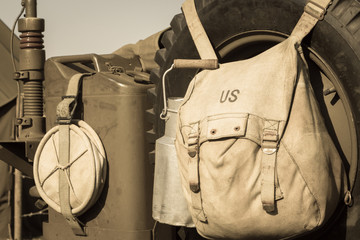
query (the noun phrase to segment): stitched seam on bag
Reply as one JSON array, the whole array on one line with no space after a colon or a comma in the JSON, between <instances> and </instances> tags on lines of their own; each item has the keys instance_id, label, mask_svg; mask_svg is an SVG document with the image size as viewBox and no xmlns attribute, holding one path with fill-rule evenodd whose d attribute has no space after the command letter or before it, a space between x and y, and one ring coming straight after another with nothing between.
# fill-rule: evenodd
<instances>
[{"instance_id":1,"label":"stitched seam on bag","mask_svg":"<svg viewBox=\"0 0 360 240\"><path fill-rule=\"evenodd\" d=\"M194 121L189 123L188 125L192 125L198 123L201 125L201 122L206 121L207 121L209 117L219 116L224 115L248 115L248 117L246 118L250 119L252 115L253 116L262 120L263 121L275 121L280 123L281 122L287 122L287 120L277 120L264 118L259 116L255 114L244 112L236 112L232 113L223 113L211 115L204 117L200 120ZM243 118L245 118L244 116Z\"/></svg>"},{"instance_id":2,"label":"stitched seam on bag","mask_svg":"<svg viewBox=\"0 0 360 240\"><path fill-rule=\"evenodd\" d=\"M178 111L180 114L180 109L189 101L193 93L196 86L197 75L195 75L192 81L192 82L190 82L189 87L192 84L192 87L189 94L187 99L184 99L182 104L180 106ZM193 84L192 83L193 82Z\"/></svg>"},{"instance_id":3,"label":"stitched seam on bag","mask_svg":"<svg viewBox=\"0 0 360 240\"><path fill-rule=\"evenodd\" d=\"M272 120L260 117L260 116L253 114L249 113L237 112L236 113L232 113L230 114L239 115L247 115L247 126L248 124L250 119L253 117L260 119L262 121L276 121L280 126L281 122L287 122L284 120ZM247 131L246 131L244 136L243 137L229 136L229 138L246 139L248 139L254 142L260 146L261 146L261 138L257 137L257 136L252 134ZM192 122L187 125L185 125L181 126L181 129L186 126L190 127L198 123L200 127L201 126L203 121L207 121L209 117L212 117L224 115L228 115L230 113L223 113L219 114L216 114L208 116L203 118L199 121ZM200 143L200 145L205 142L210 141L216 141L219 139L209 140L208 139L205 141ZM223 139L227 137L224 137L220 139ZM200 132L202 131L200 128ZM248 125L247 128L249 127ZM263 131L262 129L261 132Z\"/></svg>"},{"instance_id":4,"label":"stitched seam on bag","mask_svg":"<svg viewBox=\"0 0 360 240\"><path fill-rule=\"evenodd\" d=\"M178 125L180 129L180 133L182 134L180 134L182 137L183 143L185 143L184 138L181 131L183 126L182 123L181 118L182 120L181 115L182 111L181 110L184 105L190 100L190 98L192 95L194 91L195 86L196 74L193 80L194 82L194 83L191 88L190 93L187 99L184 99L183 101L180 105L178 109L178 113L177 116L178 114L177 120L178 118ZM189 86L193 83L191 82L190 81ZM186 124L185 126L187 126Z\"/></svg>"},{"instance_id":5,"label":"stitched seam on bag","mask_svg":"<svg viewBox=\"0 0 360 240\"><path fill-rule=\"evenodd\" d=\"M317 206L318 217L317 222L317 226L316 224L315 228L319 226L320 225L321 215L320 209L320 205L317 199L310 189L308 184L305 179L300 168L296 162L294 158L290 153L288 150L287 145L282 142L279 143L283 146L283 147L287 153L290 157L293 162L296 166L301 177L306 185L306 186L308 190L315 200L315 202Z\"/></svg>"},{"instance_id":6,"label":"stitched seam on bag","mask_svg":"<svg viewBox=\"0 0 360 240\"><path fill-rule=\"evenodd\" d=\"M190 128L190 132L193 128L194 124L190 124L188 125L181 125L179 126L180 130L181 135L180 133L180 135L182 140L182 144L185 145L186 143L185 139L184 138L182 130L185 128Z\"/></svg>"},{"instance_id":7,"label":"stitched seam on bag","mask_svg":"<svg viewBox=\"0 0 360 240\"><path fill-rule=\"evenodd\" d=\"M250 119L252 115L253 116L260 119L264 121L272 121L281 122L285 122L288 120L283 120L271 119L265 118L252 113L244 112L232 112L228 113L222 113L210 115L204 117L199 121L195 121L188 124L193 124L199 122L206 121L210 118L223 115L230 115L230 117L223 117L225 118L229 118L234 115L243 115L245 116L241 118L245 118L248 117L246 118ZM221 119L223 118L218 118ZM240 118L242 117L238 117ZM212 118L211 120L213 120Z\"/></svg>"},{"instance_id":8,"label":"stitched seam on bag","mask_svg":"<svg viewBox=\"0 0 360 240\"><path fill-rule=\"evenodd\" d=\"M260 149L261 145L259 144L260 140L259 141L256 137L252 136L248 135L250 136L238 137L234 136L221 138L219 139L212 139L204 141L200 143L199 144L199 148L204 144L208 142L214 142L226 140L230 140L233 139L237 141L237 140L241 139L250 141L256 144Z\"/></svg>"}]
</instances>

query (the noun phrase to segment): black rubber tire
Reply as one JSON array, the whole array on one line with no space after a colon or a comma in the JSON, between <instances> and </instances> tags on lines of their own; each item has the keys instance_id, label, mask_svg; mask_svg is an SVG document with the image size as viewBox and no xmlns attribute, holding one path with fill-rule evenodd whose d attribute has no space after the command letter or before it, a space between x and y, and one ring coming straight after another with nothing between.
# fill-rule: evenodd
<instances>
[{"instance_id":1,"label":"black rubber tire","mask_svg":"<svg viewBox=\"0 0 360 240\"><path fill-rule=\"evenodd\" d=\"M266 32L275 36L284 38L289 35L303 11L306 0L195 0L197 12L213 46L217 51L220 62L225 62L250 57L277 43L267 41L261 42L254 46L249 43L241 48L242 56L238 56L238 49L223 57L219 51L231 39L244 37L248 33ZM360 93L360 2L356 0L335 0L328 10L324 20L318 23L315 28L303 41L305 51L312 52L322 60L330 70L339 83L338 88L343 92L341 96L348 105L353 124L352 133L355 137L355 153L357 161L359 145ZM149 93L156 99L153 111L155 115L153 134L155 139L161 137L164 133L164 122L158 118L163 107L161 76L171 65L175 58L195 59L199 57L188 30L183 14L178 14L173 19L171 23L172 30L166 32L163 36L161 41L165 48L158 51L155 60L160 65L160 69L151 73L151 80L157 87ZM356 181L353 194L354 205L342 214L340 218L320 237L321 239L354 240L360 236L360 213L356 211L360 206L360 181ZM168 97L183 97L189 83L198 70L180 70L176 69L169 73L166 83ZM314 82L313 86L318 95L321 106L322 89L317 89ZM244 50L248 47L253 50L248 53ZM330 123L330 131L336 137ZM323 114L327 116L327 111L323 110Z\"/></svg>"}]
</instances>

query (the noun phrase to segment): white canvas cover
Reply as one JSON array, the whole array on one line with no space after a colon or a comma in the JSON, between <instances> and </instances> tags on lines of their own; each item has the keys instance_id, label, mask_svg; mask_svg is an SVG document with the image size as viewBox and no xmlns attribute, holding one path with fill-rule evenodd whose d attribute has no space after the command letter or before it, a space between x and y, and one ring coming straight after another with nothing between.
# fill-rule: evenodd
<instances>
[{"instance_id":1,"label":"white canvas cover","mask_svg":"<svg viewBox=\"0 0 360 240\"><path fill-rule=\"evenodd\" d=\"M92 128L83 121L77 121L70 125L70 138L63 141L70 141L69 162L66 166L62 166L59 162L59 131L59 125L48 131L40 143L34 159L34 178L38 192L44 201L57 212L61 213L59 186L59 175L60 171L66 171L70 193L70 205L73 215L77 216L82 214L94 204L100 195L105 183L107 167L104 149L100 139Z\"/></svg>"}]
</instances>

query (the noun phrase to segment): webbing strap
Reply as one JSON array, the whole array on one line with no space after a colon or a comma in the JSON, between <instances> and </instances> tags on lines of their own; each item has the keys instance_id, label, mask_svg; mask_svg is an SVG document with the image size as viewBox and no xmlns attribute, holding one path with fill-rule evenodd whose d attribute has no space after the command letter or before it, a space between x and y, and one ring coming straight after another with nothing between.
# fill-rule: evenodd
<instances>
[{"instance_id":1,"label":"webbing strap","mask_svg":"<svg viewBox=\"0 0 360 240\"><path fill-rule=\"evenodd\" d=\"M261 199L263 208L266 212L270 213L275 211L275 198L278 198L279 193L275 194L275 190L278 185L277 176L275 176L276 168L276 159L278 146L279 136L278 134L279 122L275 121L265 121L265 125L264 127L261 147L262 151L262 161L261 174L262 178L261 185Z\"/></svg>"},{"instance_id":2,"label":"webbing strap","mask_svg":"<svg viewBox=\"0 0 360 240\"><path fill-rule=\"evenodd\" d=\"M183 3L182 8L183 12L191 35L196 47L201 59L217 59L217 58L216 54L208 37L198 16L195 6L194 0L187 0Z\"/></svg>"},{"instance_id":3,"label":"webbing strap","mask_svg":"<svg viewBox=\"0 0 360 240\"><path fill-rule=\"evenodd\" d=\"M303 13L296 25L291 34L291 36L295 36L299 39L298 42L300 43L305 36L307 36L317 23L319 20L323 20L325 14L327 9L331 3L331 0L310 0L306 5Z\"/></svg>"},{"instance_id":4,"label":"webbing strap","mask_svg":"<svg viewBox=\"0 0 360 240\"><path fill-rule=\"evenodd\" d=\"M263 207L263 208L266 212L270 213L275 211L275 190L274 192L275 186L275 168L276 156L276 152L275 152L270 155L263 153L262 156L262 167L261 174L262 178L261 187L261 199Z\"/></svg>"},{"instance_id":5,"label":"webbing strap","mask_svg":"<svg viewBox=\"0 0 360 240\"><path fill-rule=\"evenodd\" d=\"M83 229L79 223L75 216L73 216L70 204L70 187L68 181L70 177L69 171L68 167L63 169L60 169L59 174L59 194L60 206L61 212L72 229L75 235L86 235ZM62 124L64 125L59 125L59 163L62 167L68 165L70 157L70 125L66 124Z\"/></svg>"},{"instance_id":6,"label":"webbing strap","mask_svg":"<svg viewBox=\"0 0 360 240\"><path fill-rule=\"evenodd\" d=\"M68 88L66 94L61 102L57 105L57 119L59 123L59 166L68 166L70 159L70 126L74 111L76 107L76 99L78 95L80 83L83 76L91 74L75 74L69 81ZM70 202L70 173L68 167L60 168L59 177L59 194L60 206L61 212L72 229L75 235L86 235L83 229L78 220L72 213Z\"/></svg>"},{"instance_id":7,"label":"webbing strap","mask_svg":"<svg viewBox=\"0 0 360 240\"><path fill-rule=\"evenodd\" d=\"M183 11L190 33L197 49L199 53L201 59L217 59L216 54L206 33L202 25L197 13L194 0L186 0L182 6ZM332 2L331 0L311 0L305 5L304 12L291 34L293 36L297 36L299 39L299 43L309 33L319 20L323 19L327 9Z\"/></svg>"},{"instance_id":8,"label":"webbing strap","mask_svg":"<svg viewBox=\"0 0 360 240\"><path fill-rule=\"evenodd\" d=\"M280 186L277 172L276 167L276 161L275 163L275 198L276 202L278 200L280 200L284 198L283 192L281 190Z\"/></svg>"},{"instance_id":9,"label":"webbing strap","mask_svg":"<svg viewBox=\"0 0 360 240\"><path fill-rule=\"evenodd\" d=\"M188 172L189 185L191 197L192 204L192 208L195 214L197 219L203 222L208 221L203 209L200 185L199 164L199 133L198 129L200 125L198 123L193 126L191 131L188 137L188 153L190 157L189 161Z\"/></svg>"},{"instance_id":10,"label":"webbing strap","mask_svg":"<svg viewBox=\"0 0 360 240\"><path fill-rule=\"evenodd\" d=\"M93 74L91 73L79 73L74 75L73 75L69 81L68 86L68 88L65 96L63 96L63 100L57 105L56 113L58 122L61 123L70 123L71 120L75 110L77 104L76 99L78 95L80 83L83 76L88 76Z\"/></svg>"},{"instance_id":11,"label":"webbing strap","mask_svg":"<svg viewBox=\"0 0 360 240\"><path fill-rule=\"evenodd\" d=\"M291 34L291 36L296 36L298 39L299 44L303 39L306 35L307 36L316 24L318 21L318 19L312 16L306 12L304 12L293 30Z\"/></svg>"},{"instance_id":12,"label":"webbing strap","mask_svg":"<svg viewBox=\"0 0 360 240\"><path fill-rule=\"evenodd\" d=\"M208 222L207 221L207 218L204 212L202 204L202 200L201 191L197 192L199 193L194 193L192 190L191 192L192 208L195 215L198 220L204 223Z\"/></svg>"}]
</instances>

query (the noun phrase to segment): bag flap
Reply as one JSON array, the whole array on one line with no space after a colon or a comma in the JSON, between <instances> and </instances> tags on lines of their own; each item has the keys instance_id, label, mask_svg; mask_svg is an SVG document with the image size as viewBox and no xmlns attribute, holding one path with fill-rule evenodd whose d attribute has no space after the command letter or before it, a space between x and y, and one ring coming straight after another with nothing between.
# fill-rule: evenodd
<instances>
[{"instance_id":1,"label":"bag flap","mask_svg":"<svg viewBox=\"0 0 360 240\"><path fill-rule=\"evenodd\" d=\"M216 70L205 70L196 75L188 89L183 104L180 108L179 113L179 123L181 128L195 122L202 122L210 116L221 115L231 113L240 113L253 115L263 119L278 121L287 121L298 75L298 61L301 58L297 50L296 38L291 37L279 44L251 59L223 64ZM236 126L230 126L226 131L226 125L235 120L227 119L229 120L221 120L223 126L214 134L208 133L206 136L210 139L215 139L230 135L237 136L244 133L240 131L232 132ZM209 121L209 131L213 123L217 125L220 123ZM282 135L283 129L279 129L279 134Z\"/></svg>"}]
</instances>

